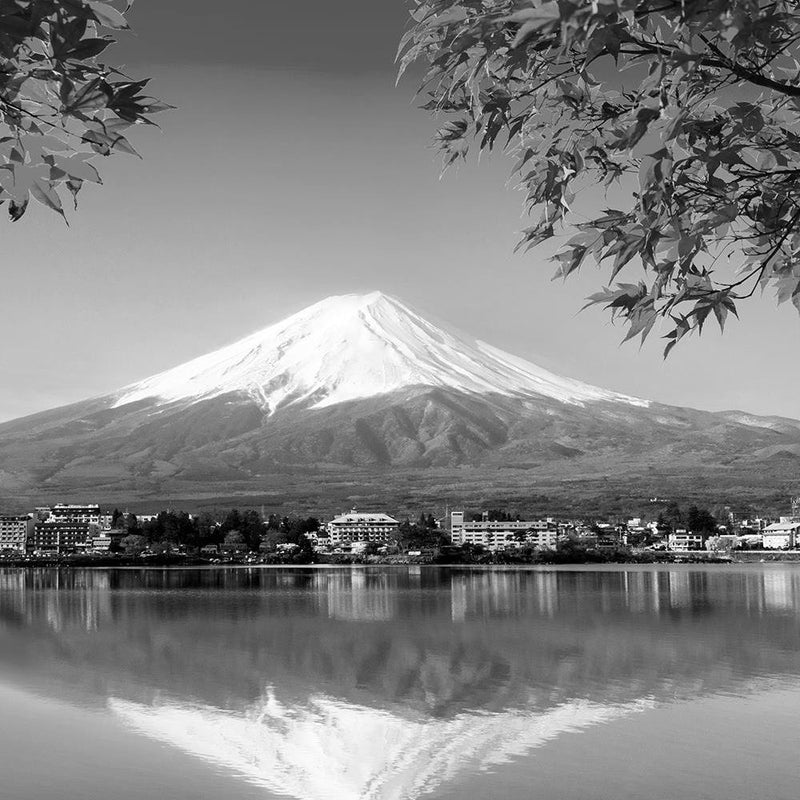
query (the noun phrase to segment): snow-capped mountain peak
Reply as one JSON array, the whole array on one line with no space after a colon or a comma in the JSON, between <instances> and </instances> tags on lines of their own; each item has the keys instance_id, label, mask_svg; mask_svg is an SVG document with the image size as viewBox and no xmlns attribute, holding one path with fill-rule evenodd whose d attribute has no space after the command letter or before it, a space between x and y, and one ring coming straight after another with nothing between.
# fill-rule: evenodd
<instances>
[{"instance_id":1,"label":"snow-capped mountain peak","mask_svg":"<svg viewBox=\"0 0 800 800\"><path fill-rule=\"evenodd\" d=\"M607 400L645 407L648 402L564 378L457 331L452 331L431 323L399 301L380 292L332 296L235 343L122 389L115 398L114 408L149 398L159 403L194 402L231 393L247 394L269 413L290 405L316 408L381 395L412 387L444 388L473 394L518 397L546 397L574 405Z\"/></svg>"}]
</instances>

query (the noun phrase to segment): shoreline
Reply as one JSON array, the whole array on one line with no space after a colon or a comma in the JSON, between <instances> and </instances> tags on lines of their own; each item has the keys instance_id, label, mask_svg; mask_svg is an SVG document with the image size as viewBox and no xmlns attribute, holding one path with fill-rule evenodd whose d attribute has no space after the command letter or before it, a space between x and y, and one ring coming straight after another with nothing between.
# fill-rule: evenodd
<instances>
[{"instance_id":1,"label":"shoreline","mask_svg":"<svg viewBox=\"0 0 800 800\"><path fill-rule=\"evenodd\" d=\"M231 562L213 563L207 560L188 558L126 558L110 559L106 558L14 559L0 560L0 569L53 570L101 569L120 570L172 570L176 571L199 570L207 571L222 570L276 570L299 569L328 570L426 568L460 569L475 571L539 571L573 569L606 571L635 568L706 567L754 566L769 564L800 564L800 551L744 551L732 557L721 557L715 554L676 554L669 558L595 561L558 561L475 563L387 560L355 560L351 562L329 562L297 563Z\"/></svg>"}]
</instances>

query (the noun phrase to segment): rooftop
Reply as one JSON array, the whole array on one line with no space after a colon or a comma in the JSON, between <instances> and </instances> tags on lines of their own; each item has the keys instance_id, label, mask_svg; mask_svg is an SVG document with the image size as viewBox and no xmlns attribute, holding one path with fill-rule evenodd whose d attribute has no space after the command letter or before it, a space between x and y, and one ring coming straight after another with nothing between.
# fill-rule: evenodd
<instances>
[{"instance_id":1,"label":"rooftop","mask_svg":"<svg viewBox=\"0 0 800 800\"><path fill-rule=\"evenodd\" d=\"M331 520L332 524L355 523L365 523L400 524L397 520L384 513L366 512L368 513L359 513L354 511L349 513L340 515Z\"/></svg>"}]
</instances>

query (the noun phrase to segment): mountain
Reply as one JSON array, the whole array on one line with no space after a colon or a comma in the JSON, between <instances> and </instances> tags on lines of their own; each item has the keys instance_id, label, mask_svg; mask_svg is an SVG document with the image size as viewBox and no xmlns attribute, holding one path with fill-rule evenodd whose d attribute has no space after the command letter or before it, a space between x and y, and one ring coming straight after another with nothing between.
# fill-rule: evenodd
<instances>
[{"instance_id":1,"label":"mountain","mask_svg":"<svg viewBox=\"0 0 800 800\"><path fill-rule=\"evenodd\" d=\"M409 505L495 491L498 498L532 493L532 486L564 489L566 483L596 484L591 492L609 494L608 479L645 496L677 484L726 486L729 491L754 481L773 494L796 476L800 455L800 422L731 412L713 413L673 407L619 394L557 375L464 334L430 322L394 298L378 293L331 297L235 343L107 395L0 425L0 492L7 497L73 496L77 492L110 498L261 495L292 496L308 508L327 495L333 504L394 497Z\"/></svg>"},{"instance_id":2,"label":"mountain","mask_svg":"<svg viewBox=\"0 0 800 800\"><path fill-rule=\"evenodd\" d=\"M113 405L116 409L142 400L159 404L196 402L230 394L246 396L268 415L289 407L322 408L350 401L380 396L418 386L479 395L494 394L513 398L546 397L569 403L605 400L644 406L648 403L561 377L459 332L433 325L400 302L380 292L363 295L334 296L313 305L287 319L217 351L122 389Z\"/></svg>"}]
</instances>

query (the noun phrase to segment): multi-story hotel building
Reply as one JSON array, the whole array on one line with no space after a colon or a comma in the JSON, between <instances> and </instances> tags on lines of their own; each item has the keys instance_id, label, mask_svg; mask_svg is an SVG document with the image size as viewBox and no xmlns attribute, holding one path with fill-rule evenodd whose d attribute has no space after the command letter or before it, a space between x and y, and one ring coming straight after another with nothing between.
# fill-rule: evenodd
<instances>
[{"instance_id":1,"label":"multi-story hotel building","mask_svg":"<svg viewBox=\"0 0 800 800\"><path fill-rule=\"evenodd\" d=\"M495 550L523 544L535 547L545 547L551 549L556 547L558 536L557 524L552 520L524 521L520 520L510 521L491 521L485 512L481 521L465 521L463 511L453 511L451 515L451 539L454 545L468 544L480 545L490 550Z\"/></svg>"},{"instance_id":2,"label":"multi-story hotel building","mask_svg":"<svg viewBox=\"0 0 800 800\"><path fill-rule=\"evenodd\" d=\"M51 508L50 515L47 521L52 522L64 522L100 525L103 517L99 505L92 504L86 505L57 504Z\"/></svg>"},{"instance_id":3,"label":"multi-story hotel building","mask_svg":"<svg viewBox=\"0 0 800 800\"><path fill-rule=\"evenodd\" d=\"M94 537L98 532L98 526L94 524L78 522L47 522L35 524L33 532L28 541L28 549L33 552L64 554L73 552L90 546Z\"/></svg>"},{"instance_id":4,"label":"multi-story hotel building","mask_svg":"<svg viewBox=\"0 0 800 800\"><path fill-rule=\"evenodd\" d=\"M354 510L349 513L338 516L331 520L326 527L332 545L348 542L366 541L377 542L384 542L392 540L397 537L399 526L399 521L383 513L359 513Z\"/></svg>"},{"instance_id":5,"label":"multi-story hotel building","mask_svg":"<svg viewBox=\"0 0 800 800\"><path fill-rule=\"evenodd\" d=\"M28 515L23 516L0 516L0 552L9 551L20 553L25 553L28 539L33 530L34 522Z\"/></svg>"}]
</instances>

